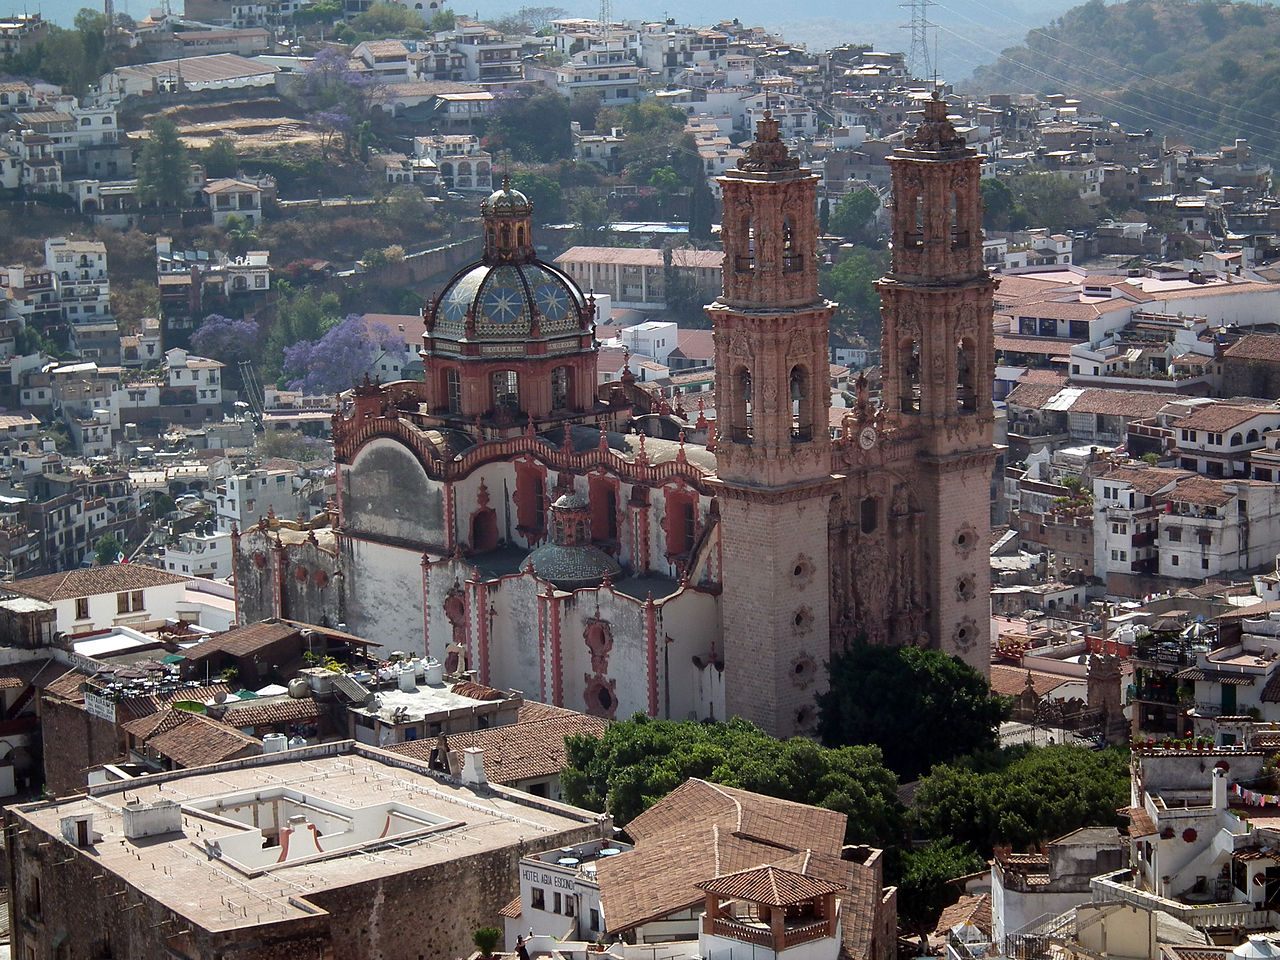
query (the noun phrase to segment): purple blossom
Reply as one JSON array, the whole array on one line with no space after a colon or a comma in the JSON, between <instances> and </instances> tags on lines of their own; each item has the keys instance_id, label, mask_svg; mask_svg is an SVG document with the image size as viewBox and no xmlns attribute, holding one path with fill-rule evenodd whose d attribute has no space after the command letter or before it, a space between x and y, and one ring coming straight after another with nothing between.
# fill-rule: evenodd
<instances>
[{"instance_id":1,"label":"purple blossom","mask_svg":"<svg viewBox=\"0 0 1280 960\"><path fill-rule=\"evenodd\" d=\"M219 360L224 363L231 364L253 359L257 350L261 329L255 320L239 320L215 314L207 316L191 338L191 346L197 354Z\"/></svg>"},{"instance_id":2,"label":"purple blossom","mask_svg":"<svg viewBox=\"0 0 1280 960\"><path fill-rule=\"evenodd\" d=\"M392 353L398 358L403 352L403 345L385 324L367 321L364 317L352 314L336 324L317 341L302 341L284 349L283 373L289 378L288 387L309 395L337 393L349 388L367 372L372 376L374 372L371 368L382 353Z\"/></svg>"}]
</instances>

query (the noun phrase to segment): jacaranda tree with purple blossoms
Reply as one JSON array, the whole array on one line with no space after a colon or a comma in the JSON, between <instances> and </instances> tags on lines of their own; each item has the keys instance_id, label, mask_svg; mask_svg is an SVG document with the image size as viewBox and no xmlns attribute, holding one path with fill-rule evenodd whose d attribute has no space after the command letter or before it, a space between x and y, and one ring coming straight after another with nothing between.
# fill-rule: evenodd
<instances>
[{"instance_id":1,"label":"jacaranda tree with purple blossoms","mask_svg":"<svg viewBox=\"0 0 1280 960\"><path fill-rule=\"evenodd\" d=\"M320 133L322 153L326 155L334 140L340 136L347 154L354 156L356 151L355 134L366 120L358 122L356 118L370 118L375 114L374 108L385 93L384 84L369 74L351 69L348 58L336 48L329 47L320 51L306 70L302 95L312 110L308 119Z\"/></svg>"},{"instance_id":2,"label":"jacaranda tree with purple blossoms","mask_svg":"<svg viewBox=\"0 0 1280 960\"><path fill-rule=\"evenodd\" d=\"M335 394L350 388L367 373L373 376L375 362L385 353L393 353L398 357L405 347L385 324L368 321L359 315L351 314L331 327L318 341L303 340L284 349L283 373L290 389L299 390L308 395Z\"/></svg>"},{"instance_id":3,"label":"jacaranda tree with purple blossoms","mask_svg":"<svg viewBox=\"0 0 1280 960\"><path fill-rule=\"evenodd\" d=\"M257 357L261 330L256 320L241 320L210 313L191 337L191 347L196 354L220 361L230 366Z\"/></svg>"}]
</instances>

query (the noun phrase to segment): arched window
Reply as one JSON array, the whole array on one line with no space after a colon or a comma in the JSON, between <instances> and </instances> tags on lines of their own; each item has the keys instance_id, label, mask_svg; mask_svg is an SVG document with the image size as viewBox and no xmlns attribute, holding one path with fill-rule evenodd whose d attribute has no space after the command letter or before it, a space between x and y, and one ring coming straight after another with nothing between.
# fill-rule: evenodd
<instances>
[{"instance_id":1,"label":"arched window","mask_svg":"<svg viewBox=\"0 0 1280 960\"><path fill-rule=\"evenodd\" d=\"M735 270L740 273L753 271L755 266L754 235L753 219L748 215L744 215L741 219L741 234L742 242L741 251L735 258Z\"/></svg>"},{"instance_id":2,"label":"arched window","mask_svg":"<svg viewBox=\"0 0 1280 960\"><path fill-rule=\"evenodd\" d=\"M569 409L571 402L571 380L568 367L560 366L553 370L551 376L551 406L553 410L564 410Z\"/></svg>"},{"instance_id":3,"label":"arched window","mask_svg":"<svg viewBox=\"0 0 1280 960\"><path fill-rule=\"evenodd\" d=\"M798 272L802 267L802 258L796 242L793 219L789 215L784 218L782 242L783 272Z\"/></svg>"},{"instance_id":4,"label":"arched window","mask_svg":"<svg viewBox=\"0 0 1280 960\"><path fill-rule=\"evenodd\" d=\"M456 414L461 413L461 388L459 371L455 368L447 368L444 374L444 395L446 407L450 413Z\"/></svg>"},{"instance_id":5,"label":"arched window","mask_svg":"<svg viewBox=\"0 0 1280 960\"><path fill-rule=\"evenodd\" d=\"M957 383L956 388L957 409L963 412L974 412L977 408L977 396L976 367L973 341L967 337L957 343L956 366Z\"/></svg>"},{"instance_id":6,"label":"arched window","mask_svg":"<svg viewBox=\"0 0 1280 960\"><path fill-rule=\"evenodd\" d=\"M493 401L495 409L505 407L518 410L520 406L519 386L518 375L515 370L502 370L494 372L492 376L493 390Z\"/></svg>"},{"instance_id":7,"label":"arched window","mask_svg":"<svg viewBox=\"0 0 1280 960\"><path fill-rule=\"evenodd\" d=\"M1242 434L1237 432L1231 436L1229 445L1233 447L1242 445L1244 441Z\"/></svg>"},{"instance_id":8,"label":"arched window","mask_svg":"<svg viewBox=\"0 0 1280 960\"><path fill-rule=\"evenodd\" d=\"M878 501L872 497L863 498L860 504L860 529L865 534L873 533L878 528Z\"/></svg>"},{"instance_id":9,"label":"arched window","mask_svg":"<svg viewBox=\"0 0 1280 960\"><path fill-rule=\"evenodd\" d=\"M792 407L792 417L791 438L793 442L805 442L813 439L812 401L808 374L804 367L797 365L791 369L789 380L789 394Z\"/></svg>"},{"instance_id":10,"label":"arched window","mask_svg":"<svg viewBox=\"0 0 1280 960\"><path fill-rule=\"evenodd\" d=\"M921 386L920 381L921 367L920 344L918 340L911 340L903 343L899 349L900 374L899 379L900 401L900 411L906 413L919 413L921 405Z\"/></svg>"},{"instance_id":11,"label":"arched window","mask_svg":"<svg viewBox=\"0 0 1280 960\"><path fill-rule=\"evenodd\" d=\"M752 386L750 372L744 366L738 368L731 379L732 392L729 401L729 441L736 443L750 443L752 426L751 399Z\"/></svg>"},{"instance_id":12,"label":"arched window","mask_svg":"<svg viewBox=\"0 0 1280 960\"><path fill-rule=\"evenodd\" d=\"M1260 441L1260 436L1257 430L1255 429L1250 430L1246 438L1246 443L1256 443Z\"/></svg>"}]
</instances>

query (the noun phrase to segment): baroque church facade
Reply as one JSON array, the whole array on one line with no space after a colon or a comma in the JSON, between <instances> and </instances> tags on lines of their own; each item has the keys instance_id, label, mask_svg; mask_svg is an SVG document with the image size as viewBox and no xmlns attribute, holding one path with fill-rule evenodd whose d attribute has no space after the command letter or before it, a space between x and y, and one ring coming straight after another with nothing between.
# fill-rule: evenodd
<instances>
[{"instance_id":1,"label":"baroque church facade","mask_svg":"<svg viewBox=\"0 0 1280 960\"><path fill-rule=\"evenodd\" d=\"M397 651L426 653L493 686L520 689L528 697L606 717L747 718L778 737L810 733L831 652L855 641L939 647L986 673L989 653L989 488L994 458L991 399L993 282L982 266L979 160L955 133L936 98L915 134L890 159L894 193L892 265L882 281L883 394L875 406L860 386L855 406L833 428L828 381L828 326L834 306L819 295L815 176L791 157L767 115L738 167L723 175L724 292L708 308L716 351L715 412L652 397L625 372L620 382L596 386L593 300L533 251L529 201L506 185L484 201L484 257L458 272L424 313L424 380L357 385L333 419L338 497L327 523L296 524L268 518L234 536L237 615L243 622L273 616L338 626Z\"/></svg>"}]
</instances>

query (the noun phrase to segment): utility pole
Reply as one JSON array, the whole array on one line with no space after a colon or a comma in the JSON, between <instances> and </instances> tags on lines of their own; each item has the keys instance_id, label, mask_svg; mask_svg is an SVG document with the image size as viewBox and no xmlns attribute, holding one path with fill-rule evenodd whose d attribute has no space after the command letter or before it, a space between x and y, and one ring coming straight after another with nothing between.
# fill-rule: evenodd
<instances>
[{"instance_id":1,"label":"utility pole","mask_svg":"<svg viewBox=\"0 0 1280 960\"><path fill-rule=\"evenodd\" d=\"M907 66L912 78L919 79L929 79L935 76L929 48L929 29L934 26L927 18L928 7L935 5L935 0L906 0L898 5L910 11L910 22L901 28L912 32L907 60Z\"/></svg>"}]
</instances>

